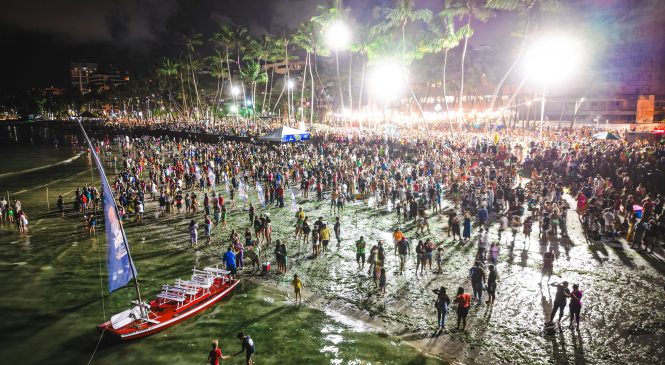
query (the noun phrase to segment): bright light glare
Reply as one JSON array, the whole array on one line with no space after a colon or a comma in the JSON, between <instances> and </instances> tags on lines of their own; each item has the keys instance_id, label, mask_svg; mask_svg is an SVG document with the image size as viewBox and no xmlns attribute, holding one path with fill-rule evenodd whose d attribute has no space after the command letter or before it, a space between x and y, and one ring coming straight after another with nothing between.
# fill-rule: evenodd
<instances>
[{"instance_id":1,"label":"bright light glare","mask_svg":"<svg viewBox=\"0 0 665 365\"><path fill-rule=\"evenodd\" d=\"M372 70L368 80L370 91L378 98L384 100L392 100L398 98L403 90L406 83L404 72L401 66L393 62L383 62L385 63L380 63Z\"/></svg>"},{"instance_id":2,"label":"bright light glare","mask_svg":"<svg viewBox=\"0 0 665 365\"><path fill-rule=\"evenodd\" d=\"M336 21L329 26L326 31L325 36L326 43L331 49L336 50L342 50L347 48L350 42L351 38L351 32L348 26L344 22L340 21Z\"/></svg>"},{"instance_id":3,"label":"bright light glare","mask_svg":"<svg viewBox=\"0 0 665 365\"><path fill-rule=\"evenodd\" d=\"M569 76L579 69L582 49L579 41L571 37L567 37L563 35L552 35L538 40L536 44L530 49L525 60L527 73L530 78L542 82L551 82L561 80Z\"/></svg>"},{"instance_id":4,"label":"bright light glare","mask_svg":"<svg viewBox=\"0 0 665 365\"><path fill-rule=\"evenodd\" d=\"M240 88L236 86L235 85L232 89L233 96L234 95L238 95L240 92Z\"/></svg>"},{"instance_id":5,"label":"bright light glare","mask_svg":"<svg viewBox=\"0 0 665 365\"><path fill-rule=\"evenodd\" d=\"M232 113L236 113L237 111L237 107L235 105L231 105L229 108L230 112Z\"/></svg>"},{"instance_id":6,"label":"bright light glare","mask_svg":"<svg viewBox=\"0 0 665 365\"><path fill-rule=\"evenodd\" d=\"M288 80L287 82L287 86L289 89L293 89L295 85L293 81L292 80Z\"/></svg>"}]
</instances>

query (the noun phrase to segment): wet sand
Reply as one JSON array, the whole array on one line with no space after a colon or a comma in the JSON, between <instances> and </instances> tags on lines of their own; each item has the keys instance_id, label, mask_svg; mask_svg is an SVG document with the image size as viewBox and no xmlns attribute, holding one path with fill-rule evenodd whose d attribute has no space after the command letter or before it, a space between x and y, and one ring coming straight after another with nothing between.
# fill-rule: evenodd
<instances>
[{"instance_id":1,"label":"wet sand","mask_svg":"<svg viewBox=\"0 0 665 365\"><path fill-rule=\"evenodd\" d=\"M431 234L416 235L412 222L398 222L394 213L369 208L366 203L347 205L341 215L343 238L340 249L332 239L330 254L316 259L308 257L312 246L302 244L301 253L293 236L294 219L288 194L286 208L257 208L258 213L269 212L274 225L273 238L287 241L289 252L289 271L286 276L272 272L264 276L247 274L247 283L260 282L258 297L246 292L254 306L261 295L277 298L268 310L285 311L285 316L266 317L265 324L288 319L292 309L290 279L297 272L304 281L305 308L320 309L328 320L321 320L318 334L329 320L342 326L342 341L352 341L341 357L323 357L332 364L338 358L353 364L348 352L353 348L360 354L372 356L377 363L388 363L379 344L420 350L435 357L427 361L473 364L509 363L514 364L586 364L625 363L658 364L665 358L665 292L662 286L665 267L661 249L655 255L629 249L622 240L585 243L575 211L569 211L569 239L561 238L551 242L557 254L553 276L542 276L542 254L547 247L537 241L538 232L535 226L530 243L525 243L521 234L514 240L504 232L498 268L500 277L495 307L477 306L470 311L467 332L454 332L456 316L452 308L448 316L447 331L433 338L436 316L431 290L444 284L452 294L460 284L470 290L468 274L476 248L475 241L465 243L453 242L445 235L445 215L434 215L430 219ZM98 253L104 249L104 238L90 239L76 226L78 218L70 213L64 220L45 210L43 190L37 188L18 194L31 217L30 234L23 236L6 228L0 229L3 251L2 275L26 281L28 285L12 284L4 291L2 305L7 311L56 326L42 333L51 336L72 326L79 329L101 320L99 295L100 287ZM213 245L195 250L190 247L186 227L191 217L184 214L167 217L156 215L156 202L148 202L144 225L126 221L126 228L146 291L153 293L163 282L185 274L192 266L219 263L218 256L224 250L230 230L213 229ZM181 344L192 342L192 349L171 350L160 341L149 339L130 349L135 364L157 355L156 348L165 354L174 351L179 362L195 358L184 353L205 349L211 333L205 322L212 316L225 316L233 305L223 303L208 314L154 337L160 339L176 336ZM423 276L414 274L415 258L411 256L404 276L396 276L396 262L390 233L398 225L411 240L431 238L444 247L443 275L426 271ZM567 330L567 308L562 328L553 332L544 331L543 324L550 311L555 290L547 284L564 280L579 284L585 295L580 332ZM355 262L354 240L362 233L371 247L379 238L386 241L388 283L385 295L377 294L366 270L360 272ZM88 181L87 155L71 164L48 172L57 181L50 185L52 210L58 193L67 193ZM60 312L55 309L46 311L37 303L18 300L20 296L42 298L40 291L51 293L46 287L62 281L68 283L58 288L57 305L67 308L66 320L58 319ZM310 217L323 216L329 223L334 220L328 202L304 201L299 197L298 202ZM20 182L0 180L0 185L40 186L50 181L42 172L22 176ZM79 350L66 350L85 354L96 341L94 333L59 344ZM11 329L24 328L24 336L33 345L35 340L51 341L28 323L14 320ZM107 298L105 311L120 311L132 296L128 291ZM248 221L247 212L238 209L230 212L229 227L244 229ZM295 330L305 331L311 314L307 314L296 325L284 327L282 337ZM102 355L103 362L121 361L116 351L107 349ZM58 246L46 246L41 232L58 238ZM365 334L364 328L381 340L357 339L355 333ZM278 363L280 359L266 354L261 363ZM317 341L315 350L302 351L321 354L326 346ZM490 242L496 242L497 232L495 223L490 230ZM79 324L71 314L84 307ZM244 320L250 322L259 309L251 309ZM249 198L258 206L255 192L251 188ZM2 343L15 342L5 335ZM446 201L444 211L454 207ZM266 252L271 262L273 254L270 249ZM114 174L113 166L108 166L109 175ZM237 344L227 340L234 351ZM288 349L299 349L295 342Z\"/></svg>"}]
</instances>

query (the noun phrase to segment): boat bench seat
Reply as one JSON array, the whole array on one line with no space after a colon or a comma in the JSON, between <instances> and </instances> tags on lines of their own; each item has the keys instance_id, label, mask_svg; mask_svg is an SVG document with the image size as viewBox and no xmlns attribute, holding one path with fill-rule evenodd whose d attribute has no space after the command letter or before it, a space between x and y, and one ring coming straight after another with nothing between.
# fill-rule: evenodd
<instances>
[{"instance_id":1,"label":"boat bench seat","mask_svg":"<svg viewBox=\"0 0 665 365\"><path fill-rule=\"evenodd\" d=\"M176 290L172 288L167 288L169 289L163 289L162 291L157 297L166 301L174 301L178 303L178 306L184 302L185 300L185 295L184 291L178 290Z\"/></svg>"},{"instance_id":2,"label":"boat bench seat","mask_svg":"<svg viewBox=\"0 0 665 365\"><path fill-rule=\"evenodd\" d=\"M193 295L197 294L198 290L198 289L191 287L187 287L181 286L177 284L173 286L169 285L164 285L162 286L162 290L169 290L175 292L181 292L185 294L186 295Z\"/></svg>"},{"instance_id":3,"label":"boat bench seat","mask_svg":"<svg viewBox=\"0 0 665 365\"><path fill-rule=\"evenodd\" d=\"M231 272L230 271L222 269L215 267L206 267L202 270L209 273L217 277L221 277L229 274Z\"/></svg>"}]
</instances>

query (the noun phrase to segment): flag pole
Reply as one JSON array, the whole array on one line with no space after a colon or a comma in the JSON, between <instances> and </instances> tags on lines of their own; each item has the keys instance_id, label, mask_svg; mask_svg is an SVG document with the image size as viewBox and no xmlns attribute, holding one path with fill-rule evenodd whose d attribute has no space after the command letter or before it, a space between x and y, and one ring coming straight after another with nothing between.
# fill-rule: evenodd
<instances>
[{"instance_id":1,"label":"flag pole","mask_svg":"<svg viewBox=\"0 0 665 365\"><path fill-rule=\"evenodd\" d=\"M139 283L137 276L137 271L134 264L130 251L127 238L123 226L122 228L121 218L119 215L115 199L110 189L108 190L111 195L107 201L107 203L113 205L116 217L120 225L120 229L123 239L123 244L127 253L132 272L132 275L134 279L135 285L134 284L138 302L142 304L142 300L140 292ZM77 121L86 140L90 149L91 154L102 178L110 188L110 185L103 169L100 161L86 132L81 123L80 118Z\"/></svg>"}]
</instances>

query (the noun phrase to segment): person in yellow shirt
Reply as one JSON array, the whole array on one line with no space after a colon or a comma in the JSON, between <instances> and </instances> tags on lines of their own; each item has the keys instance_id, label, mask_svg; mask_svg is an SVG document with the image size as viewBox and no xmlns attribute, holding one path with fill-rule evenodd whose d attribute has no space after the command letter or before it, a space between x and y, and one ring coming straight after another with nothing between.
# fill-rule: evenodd
<instances>
[{"instance_id":1,"label":"person in yellow shirt","mask_svg":"<svg viewBox=\"0 0 665 365\"><path fill-rule=\"evenodd\" d=\"M291 284L293 286L295 295L295 299L296 303L298 302L298 298L300 298L300 303L302 303L301 289L302 289L303 284L301 280L296 273L295 273L292 281Z\"/></svg>"},{"instance_id":2,"label":"person in yellow shirt","mask_svg":"<svg viewBox=\"0 0 665 365\"><path fill-rule=\"evenodd\" d=\"M320 231L320 237L323 248L323 253L327 252L327 249L330 238L331 232L330 227L329 229L325 223Z\"/></svg>"}]
</instances>

